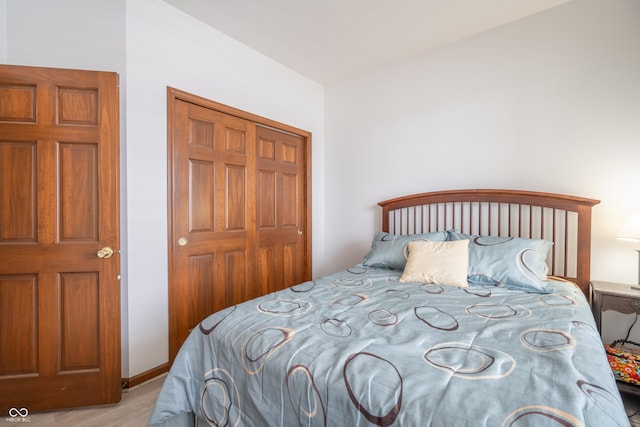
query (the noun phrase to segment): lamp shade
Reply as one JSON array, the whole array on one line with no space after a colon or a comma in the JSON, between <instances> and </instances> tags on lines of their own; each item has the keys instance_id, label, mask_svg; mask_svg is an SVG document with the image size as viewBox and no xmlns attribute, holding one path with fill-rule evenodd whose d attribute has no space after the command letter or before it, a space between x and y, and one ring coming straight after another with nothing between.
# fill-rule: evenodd
<instances>
[{"instance_id":1,"label":"lamp shade","mask_svg":"<svg viewBox=\"0 0 640 427\"><path fill-rule=\"evenodd\" d=\"M618 239L623 240L635 242L640 242L640 214L633 214L625 224L618 238Z\"/></svg>"}]
</instances>

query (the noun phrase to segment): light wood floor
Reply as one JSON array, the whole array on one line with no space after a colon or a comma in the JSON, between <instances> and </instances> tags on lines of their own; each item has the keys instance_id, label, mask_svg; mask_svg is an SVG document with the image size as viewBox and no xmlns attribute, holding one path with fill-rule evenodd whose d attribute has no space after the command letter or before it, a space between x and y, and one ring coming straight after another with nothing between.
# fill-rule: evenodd
<instances>
[{"instance_id":1,"label":"light wood floor","mask_svg":"<svg viewBox=\"0 0 640 427\"><path fill-rule=\"evenodd\" d=\"M38 426L92 427L96 426L105 427L115 426L122 427L142 427L146 426L158 394L166 376L165 374L128 390L124 390L120 404L97 407L30 414L31 421L29 427ZM624 393L622 395L627 414L633 427L640 427L640 397Z\"/></svg>"},{"instance_id":2,"label":"light wood floor","mask_svg":"<svg viewBox=\"0 0 640 427\"><path fill-rule=\"evenodd\" d=\"M96 426L107 427L113 426L124 427L141 427L146 426L166 375L165 374L132 388L123 390L121 402L117 404L79 409L54 411L48 412L29 414L31 422L25 425L32 427L37 426L92 427Z\"/></svg>"}]
</instances>

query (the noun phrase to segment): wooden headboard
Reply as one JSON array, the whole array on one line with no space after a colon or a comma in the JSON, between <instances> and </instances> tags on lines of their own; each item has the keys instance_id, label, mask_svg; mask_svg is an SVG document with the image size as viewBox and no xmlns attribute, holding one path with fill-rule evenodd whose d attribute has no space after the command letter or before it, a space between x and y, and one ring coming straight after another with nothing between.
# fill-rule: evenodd
<instances>
[{"instance_id":1,"label":"wooden headboard","mask_svg":"<svg viewBox=\"0 0 640 427\"><path fill-rule=\"evenodd\" d=\"M530 191L484 189L429 192L405 196L377 203L382 207L382 231L398 234L409 234L456 229L462 233L509 237L540 238L555 242L547 260L551 275L568 279L576 283L587 296L590 278L591 226L591 208L601 201L581 197Z\"/></svg>"}]
</instances>

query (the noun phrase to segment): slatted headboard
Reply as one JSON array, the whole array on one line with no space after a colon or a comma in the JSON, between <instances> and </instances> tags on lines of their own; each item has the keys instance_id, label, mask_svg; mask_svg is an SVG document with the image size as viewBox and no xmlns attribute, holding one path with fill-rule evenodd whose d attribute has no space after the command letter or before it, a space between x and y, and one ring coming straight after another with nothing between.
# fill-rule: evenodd
<instances>
[{"instance_id":1,"label":"slatted headboard","mask_svg":"<svg viewBox=\"0 0 640 427\"><path fill-rule=\"evenodd\" d=\"M590 279L591 217L591 209L599 200L558 194L515 190L474 189L431 192L400 197L378 203L382 208L382 230L396 234L409 234L456 229L464 233L508 237L541 238L555 242L547 260L552 275L574 281L587 296Z\"/></svg>"}]
</instances>

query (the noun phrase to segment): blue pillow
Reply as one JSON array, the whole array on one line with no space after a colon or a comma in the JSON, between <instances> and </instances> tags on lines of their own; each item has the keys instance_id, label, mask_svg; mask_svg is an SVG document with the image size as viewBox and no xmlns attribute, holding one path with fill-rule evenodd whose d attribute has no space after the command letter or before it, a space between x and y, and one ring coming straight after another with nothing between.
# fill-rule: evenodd
<instances>
[{"instance_id":1,"label":"blue pillow","mask_svg":"<svg viewBox=\"0 0 640 427\"><path fill-rule=\"evenodd\" d=\"M375 234L372 242L371 249L364 259L363 265L373 267L380 267L393 269L402 271L405 267L407 258L407 244L412 241L421 240L436 242L442 242L446 241L448 236L446 231L438 232L404 235L396 235L384 232L379 232Z\"/></svg>"},{"instance_id":2,"label":"blue pillow","mask_svg":"<svg viewBox=\"0 0 640 427\"><path fill-rule=\"evenodd\" d=\"M454 231L448 231L449 240L470 239L469 249L468 282L473 284L486 285L492 285L522 290L529 292L547 293L545 286L548 270L546 259L548 253L554 243L541 239L528 239L524 238L468 235Z\"/></svg>"}]
</instances>

